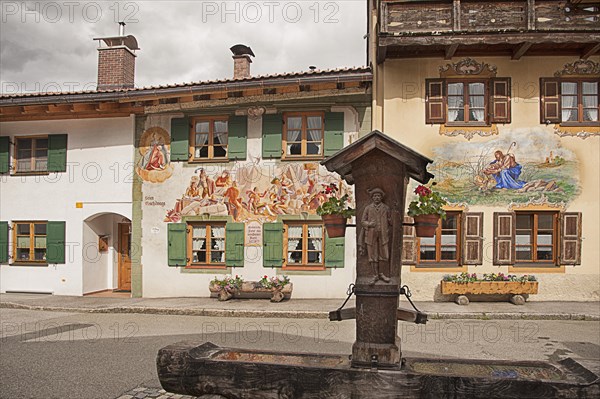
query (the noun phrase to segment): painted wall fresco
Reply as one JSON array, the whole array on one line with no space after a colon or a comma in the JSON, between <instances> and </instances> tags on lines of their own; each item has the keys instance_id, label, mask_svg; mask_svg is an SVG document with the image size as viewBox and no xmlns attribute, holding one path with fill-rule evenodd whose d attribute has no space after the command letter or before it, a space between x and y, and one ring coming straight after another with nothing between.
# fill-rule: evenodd
<instances>
[{"instance_id":1,"label":"painted wall fresco","mask_svg":"<svg viewBox=\"0 0 600 399\"><path fill-rule=\"evenodd\" d=\"M450 201L456 203L464 202L468 204L494 205L529 201L544 196L550 202L569 202L580 193L578 178L578 161L572 152L562 147L560 142L555 136L541 128L513 129L501 133L498 139L477 143L470 142L450 143L433 149L435 163L428 169L435 175L436 189Z\"/></svg>"},{"instance_id":2,"label":"painted wall fresco","mask_svg":"<svg viewBox=\"0 0 600 399\"><path fill-rule=\"evenodd\" d=\"M318 163L291 163L269 164L255 162L247 164L237 164L236 169L229 169L200 165L194 170L187 187L180 187L181 195L167 212L164 222L178 222L183 216L204 215L232 216L235 221L274 221L281 215L315 214L319 205L326 201L329 195L324 193L324 188L332 182L339 186L341 195L348 193L351 197L352 193L338 175L326 172Z\"/></svg>"},{"instance_id":3,"label":"painted wall fresco","mask_svg":"<svg viewBox=\"0 0 600 399\"><path fill-rule=\"evenodd\" d=\"M145 130L140 139L139 148L141 157L135 169L137 174L145 181L156 183L161 183L168 179L173 174L173 167L170 163L169 155L170 153L170 135L166 130L160 127L153 127Z\"/></svg>"}]
</instances>

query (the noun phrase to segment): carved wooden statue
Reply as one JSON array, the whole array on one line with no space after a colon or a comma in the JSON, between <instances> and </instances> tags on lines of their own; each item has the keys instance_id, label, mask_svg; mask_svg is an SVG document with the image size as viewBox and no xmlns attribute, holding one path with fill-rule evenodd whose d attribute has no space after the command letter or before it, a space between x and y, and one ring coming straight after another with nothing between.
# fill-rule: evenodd
<instances>
[{"instance_id":1,"label":"carved wooden statue","mask_svg":"<svg viewBox=\"0 0 600 399\"><path fill-rule=\"evenodd\" d=\"M390 283L390 278L385 275L382 270L385 265L389 264L390 253L389 249L390 233L392 221L390 208L386 204L382 202L385 195L384 191L379 188L375 188L368 191L372 201L366 206L360 223L359 244L359 249L361 257L365 255L365 245L368 258L374 274L372 284L380 280L386 283Z\"/></svg>"}]
</instances>

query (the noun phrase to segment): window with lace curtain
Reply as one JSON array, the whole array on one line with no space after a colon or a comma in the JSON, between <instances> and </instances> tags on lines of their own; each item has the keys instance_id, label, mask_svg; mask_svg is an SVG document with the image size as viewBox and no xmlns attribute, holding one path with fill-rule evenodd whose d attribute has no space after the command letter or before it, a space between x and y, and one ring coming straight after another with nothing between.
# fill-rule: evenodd
<instances>
[{"instance_id":1,"label":"window with lace curtain","mask_svg":"<svg viewBox=\"0 0 600 399\"><path fill-rule=\"evenodd\" d=\"M324 228L322 223L290 223L284 225L284 246L286 254L284 264L284 268L292 268L316 270L324 268Z\"/></svg>"},{"instance_id":2,"label":"window with lace curtain","mask_svg":"<svg viewBox=\"0 0 600 399\"><path fill-rule=\"evenodd\" d=\"M283 159L310 158L323 158L324 112L304 112L302 113L284 113L284 120L283 149Z\"/></svg>"},{"instance_id":3,"label":"window with lace curtain","mask_svg":"<svg viewBox=\"0 0 600 399\"><path fill-rule=\"evenodd\" d=\"M187 229L188 239L188 267L194 268L211 267L209 268L221 267L225 268L225 223L188 223Z\"/></svg>"},{"instance_id":4,"label":"window with lace curtain","mask_svg":"<svg viewBox=\"0 0 600 399\"><path fill-rule=\"evenodd\" d=\"M483 78L477 79L450 78L442 79L426 79L426 124L444 124L448 126L488 126L494 123L511 123L511 78Z\"/></svg>"},{"instance_id":5,"label":"window with lace curtain","mask_svg":"<svg viewBox=\"0 0 600 399\"><path fill-rule=\"evenodd\" d=\"M600 96L599 92L600 79L567 79L543 78L541 81L540 93L541 101L541 122L546 124L551 123L559 124L563 126L576 126L580 125L587 126L600 126L599 117L600 111L599 102Z\"/></svg>"},{"instance_id":6,"label":"window with lace curtain","mask_svg":"<svg viewBox=\"0 0 600 399\"><path fill-rule=\"evenodd\" d=\"M193 119L192 128L190 135L189 145L190 147L191 161L199 161L211 159L226 159L228 154L228 122L227 117L204 117Z\"/></svg>"}]
</instances>

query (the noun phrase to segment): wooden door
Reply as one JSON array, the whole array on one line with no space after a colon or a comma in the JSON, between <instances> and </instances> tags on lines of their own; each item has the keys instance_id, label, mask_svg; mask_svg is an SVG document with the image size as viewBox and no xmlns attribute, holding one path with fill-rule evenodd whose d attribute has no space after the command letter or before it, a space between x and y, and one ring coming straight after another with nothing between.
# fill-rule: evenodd
<instances>
[{"instance_id":1,"label":"wooden door","mask_svg":"<svg viewBox=\"0 0 600 399\"><path fill-rule=\"evenodd\" d=\"M131 223L120 223L118 226L118 251L119 255L118 268L118 289L124 291L131 291L131 232L130 234L131 227Z\"/></svg>"}]
</instances>

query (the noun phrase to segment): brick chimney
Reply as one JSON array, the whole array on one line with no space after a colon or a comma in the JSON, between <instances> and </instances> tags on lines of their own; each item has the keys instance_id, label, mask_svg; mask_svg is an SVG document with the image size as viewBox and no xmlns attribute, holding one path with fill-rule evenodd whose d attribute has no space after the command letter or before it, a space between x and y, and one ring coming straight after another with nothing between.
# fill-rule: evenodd
<instances>
[{"instance_id":1,"label":"brick chimney","mask_svg":"<svg viewBox=\"0 0 600 399\"><path fill-rule=\"evenodd\" d=\"M234 66L234 79L240 79L247 78L251 76L250 71L250 65L252 62L250 56L255 57L255 56L250 47L241 44L237 44L230 48L233 54Z\"/></svg>"},{"instance_id":2,"label":"brick chimney","mask_svg":"<svg viewBox=\"0 0 600 399\"><path fill-rule=\"evenodd\" d=\"M130 88L134 88L135 64L135 50L139 50L138 44L136 39L133 35L124 36L124 22L120 22L119 36L112 37L94 38L99 41L98 56L98 71L97 90L116 90Z\"/></svg>"}]
</instances>

